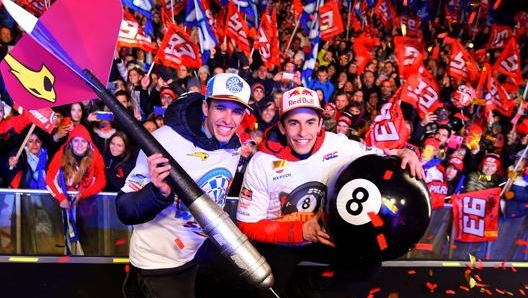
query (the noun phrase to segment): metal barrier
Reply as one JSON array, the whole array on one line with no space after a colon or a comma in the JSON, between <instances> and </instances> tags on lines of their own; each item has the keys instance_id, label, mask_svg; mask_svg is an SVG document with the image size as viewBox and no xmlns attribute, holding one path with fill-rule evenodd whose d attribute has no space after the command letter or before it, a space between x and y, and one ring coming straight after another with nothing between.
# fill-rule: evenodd
<instances>
[{"instance_id":1,"label":"metal barrier","mask_svg":"<svg viewBox=\"0 0 528 298\"><path fill-rule=\"evenodd\" d=\"M0 189L0 254L19 255L64 255L65 246L64 237L64 228L61 209L57 201L46 190L14 189ZM76 219L81 243L86 256L121 256L126 257L128 253L128 245L132 228L121 223L117 218L114 203L116 193L108 193L102 192L96 196L80 202L76 208Z\"/></svg>"},{"instance_id":2,"label":"metal barrier","mask_svg":"<svg viewBox=\"0 0 528 298\"><path fill-rule=\"evenodd\" d=\"M64 236L61 210L58 203L47 191L20 189L0 189L0 255L23 256L57 256L64 255ZM398 260L469 260L469 254L480 260L503 261L528 261L528 217L518 218L499 218L499 238L495 241L472 243L457 242L453 240L454 231L451 207L447 205L444 209L433 210L430 224L424 235L413 250L403 256ZM128 257L128 246L132 228L121 223L116 215L114 202L116 193L103 193L81 202L76 209L76 217L82 246L86 256L113 257ZM234 218L237 202L237 198L228 198L225 210Z\"/></svg>"}]
</instances>

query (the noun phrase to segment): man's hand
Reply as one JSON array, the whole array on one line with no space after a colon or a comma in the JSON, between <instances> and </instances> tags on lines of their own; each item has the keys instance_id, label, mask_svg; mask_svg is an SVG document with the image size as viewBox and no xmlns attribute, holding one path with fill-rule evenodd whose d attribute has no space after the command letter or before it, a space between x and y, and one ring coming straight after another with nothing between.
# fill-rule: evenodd
<instances>
[{"instance_id":1,"label":"man's hand","mask_svg":"<svg viewBox=\"0 0 528 298\"><path fill-rule=\"evenodd\" d=\"M312 243L317 242L333 247L336 245L331 241L330 235L326 233L319 223L320 213L317 213L314 217L308 220L304 223L302 227L303 231L303 239Z\"/></svg>"},{"instance_id":2,"label":"man's hand","mask_svg":"<svg viewBox=\"0 0 528 298\"><path fill-rule=\"evenodd\" d=\"M424 179L425 176L423 167L415 152L409 149L403 148L405 149L384 149L384 153L387 155L394 155L398 156L402 159L401 168L404 169L409 166L410 173L412 177L416 177L419 179Z\"/></svg>"},{"instance_id":3,"label":"man's hand","mask_svg":"<svg viewBox=\"0 0 528 298\"><path fill-rule=\"evenodd\" d=\"M158 188L164 197L168 197L172 191L171 187L165 182L165 178L169 177L171 167L168 163L168 159L164 157L159 153L155 153L147 158L149 170L149 174L151 178L151 182L152 182L154 186Z\"/></svg>"}]
</instances>

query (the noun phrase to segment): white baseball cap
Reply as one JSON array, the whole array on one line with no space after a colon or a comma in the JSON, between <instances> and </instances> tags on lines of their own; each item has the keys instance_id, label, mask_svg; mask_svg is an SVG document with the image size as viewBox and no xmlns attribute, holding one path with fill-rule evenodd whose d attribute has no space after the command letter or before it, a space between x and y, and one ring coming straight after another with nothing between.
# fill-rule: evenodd
<instances>
[{"instance_id":1,"label":"white baseball cap","mask_svg":"<svg viewBox=\"0 0 528 298\"><path fill-rule=\"evenodd\" d=\"M250 98L251 89L248 83L242 78L239 75L231 73L219 73L212 77L208 82L206 87L206 91L205 98L208 98L222 100L235 101L240 103L247 107L250 110L252 110L248 103Z\"/></svg>"},{"instance_id":2,"label":"white baseball cap","mask_svg":"<svg viewBox=\"0 0 528 298\"><path fill-rule=\"evenodd\" d=\"M297 87L292 89L285 92L282 97L282 101L280 107L279 116L281 117L291 110L302 107L307 108L311 108L319 112L324 110L321 108L318 96L316 92L310 89L303 87Z\"/></svg>"}]
</instances>

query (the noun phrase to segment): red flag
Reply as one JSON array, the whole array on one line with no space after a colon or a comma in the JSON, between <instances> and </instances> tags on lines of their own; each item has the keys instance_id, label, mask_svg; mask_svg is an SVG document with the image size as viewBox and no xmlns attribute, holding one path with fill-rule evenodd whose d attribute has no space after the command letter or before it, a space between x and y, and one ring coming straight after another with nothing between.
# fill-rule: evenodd
<instances>
[{"instance_id":1,"label":"red flag","mask_svg":"<svg viewBox=\"0 0 528 298\"><path fill-rule=\"evenodd\" d=\"M22 7L32 14L37 17L39 17L47 10L46 1L44 0L20 0L18 1L13 1L15 2L19 2Z\"/></svg>"},{"instance_id":2,"label":"red flag","mask_svg":"<svg viewBox=\"0 0 528 298\"><path fill-rule=\"evenodd\" d=\"M375 146L382 149L388 148L386 149L401 148L406 143L410 136L410 131L406 123L400 106L398 102L398 98L401 92L401 86L390 100L381 107L380 112L375 118L365 136L365 141L368 146Z\"/></svg>"},{"instance_id":3,"label":"red flag","mask_svg":"<svg viewBox=\"0 0 528 298\"><path fill-rule=\"evenodd\" d=\"M154 62L157 63L174 68L178 68L178 66L183 65L194 68L199 68L202 64L200 50L198 46L182 28L175 24L171 24L166 33L162 42L159 50L154 58Z\"/></svg>"},{"instance_id":4,"label":"red flag","mask_svg":"<svg viewBox=\"0 0 528 298\"><path fill-rule=\"evenodd\" d=\"M405 25L406 29L406 35L414 37L420 37L423 35L420 27L421 25L421 19L418 17L401 16L400 19L400 23L401 25Z\"/></svg>"},{"instance_id":5,"label":"red flag","mask_svg":"<svg viewBox=\"0 0 528 298\"><path fill-rule=\"evenodd\" d=\"M386 0L379 0L374 8L374 13L378 15L380 17L383 24L386 28L392 28L396 22L398 17L397 16L396 12L390 1Z\"/></svg>"},{"instance_id":6,"label":"red flag","mask_svg":"<svg viewBox=\"0 0 528 298\"><path fill-rule=\"evenodd\" d=\"M402 36L395 36L394 39L395 52L397 60L398 68L401 76L406 79L412 74L418 73L420 67L423 66L424 52L422 42L416 39Z\"/></svg>"},{"instance_id":7,"label":"red flag","mask_svg":"<svg viewBox=\"0 0 528 298\"><path fill-rule=\"evenodd\" d=\"M495 110L508 117L512 116L515 106L515 102L509 95L502 85L497 82L495 77L492 76L491 69L488 63L485 63L476 91L477 100L475 104L481 105L485 105L485 116L491 111Z\"/></svg>"},{"instance_id":8,"label":"red flag","mask_svg":"<svg viewBox=\"0 0 528 298\"><path fill-rule=\"evenodd\" d=\"M24 116L34 124L43 130L50 134L56 126L57 117L54 111L50 108L44 108L36 110L28 110L17 104L15 102L12 107L19 112L18 113Z\"/></svg>"},{"instance_id":9,"label":"red flag","mask_svg":"<svg viewBox=\"0 0 528 298\"><path fill-rule=\"evenodd\" d=\"M157 45L152 41L151 37L145 34L139 23L129 11L125 9L124 12L124 17L122 21L118 37L118 47L124 47L139 48L151 53L155 53L157 50Z\"/></svg>"},{"instance_id":10,"label":"red flag","mask_svg":"<svg viewBox=\"0 0 528 298\"><path fill-rule=\"evenodd\" d=\"M319 7L319 15L320 35L322 39L326 41L335 36L341 34L344 30L343 24L339 10L339 9L336 3L331 1Z\"/></svg>"},{"instance_id":11,"label":"red flag","mask_svg":"<svg viewBox=\"0 0 528 298\"><path fill-rule=\"evenodd\" d=\"M368 63L372 58L371 51L380 45L379 39L371 37L368 33L363 32L359 36L355 38L355 41L353 45L353 49L356 56L356 60L357 70L358 75L361 75L364 69Z\"/></svg>"},{"instance_id":12,"label":"red flag","mask_svg":"<svg viewBox=\"0 0 528 298\"><path fill-rule=\"evenodd\" d=\"M276 23L276 13L274 8L271 12L271 15L269 14L269 9L265 10L268 12L263 14L261 20L257 33L257 37L254 43L254 48L258 50L266 68L271 71L275 66L280 66L280 49L278 43L278 33Z\"/></svg>"},{"instance_id":13,"label":"red flag","mask_svg":"<svg viewBox=\"0 0 528 298\"><path fill-rule=\"evenodd\" d=\"M498 233L498 218L500 193L501 189L499 187L460 194L451 195L453 207L453 219L455 227L455 240L466 242L474 242L493 241L497 239Z\"/></svg>"},{"instance_id":14,"label":"red flag","mask_svg":"<svg viewBox=\"0 0 528 298\"><path fill-rule=\"evenodd\" d=\"M523 82L521 71L520 62L520 54L519 47L514 37L509 39L501 54L494 64L492 70L497 72L506 76L506 81L502 84L503 88L509 92L514 93L518 91L520 86Z\"/></svg>"},{"instance_id":15,"label":"red flag","mask_svg":"<svg viewBox=\"0 0 528 298\"><path fill-rule=\"evenodd\" d=\"M402 91L400 99L412 105L417 109L419 117L423 119L428 112L434 112L441 104L439 94L439 88L437 82L429 71L425 67L420 67L418 73L411 75L402 87Z\"/></svg>"},{"instance_id":16,"label":"red flag","mask_svg":"<svg viewBox=\"0 0 528 298\"><path fill-rule=\"evenodd\" d=\"M293 6L294 16L296 19L300 18L301 15L303 11L303 5L301 1L302 0L293 0Z\"/></svg>"},{"instance_id":17,"label":"red flag","mask_svg":"<svg viewBox=\"0 0 528 298\"><path fill-rule=\"evenodd\" d=\"M504 47L506 43L513 35L512 29L508 26L504 25L499 25L493 24L491 30L490 37L487 48L489 49L493 49L500 48Z\"/></svg>"},{"instance_id":18,"label":"red flag","mask_svg":"<svg viewBox=\"0 0 528 298\"><path fill-rule=\"evenodd\" d=\"M168 29L168 24L170 23L174 23L173 16L177 16L186 5L187 0L159 0L159 1L161 5L161 15L163 24L165 24ZM172 3L172 8L171 6Z\"/></svg>"},{"instance_id":19,"label":"red flag","mask_svg":"<svg viewBox=\"0 0 528 298\"><path fill-rule=\"evenodd\" d=\"M474 82L478 80L480 76L480 72L477 64L473 57L471 56L459 42L458 40L449 37L445 37L444 41L451 44L451 48L450 59L448 66L448 74L453 77L464 82Z\"/></svg>"},{"instance_id":20,"label":"red flag","mask_svg":"<svg viewBox=\"0 0 528 298\"><path fill-rule=\"evenodd\" d=\"M226 35L234 41L239 49L240 49L249 57L251 50L248 39L249 30L243 14L237 8L234 3L235 2L230 1L228 7L226 22Z\"/></svg>"},{"instance_id":21,"label":"red flag","mask_svg":"<svg viewBox=\"0 0 528 298\"><path fill-rule=\"evenodd\" d=\"M514 17L516 34L517 36L521 36L528 33L528 12L522 11L518 11Z\"/></svg>"}]
</instances>

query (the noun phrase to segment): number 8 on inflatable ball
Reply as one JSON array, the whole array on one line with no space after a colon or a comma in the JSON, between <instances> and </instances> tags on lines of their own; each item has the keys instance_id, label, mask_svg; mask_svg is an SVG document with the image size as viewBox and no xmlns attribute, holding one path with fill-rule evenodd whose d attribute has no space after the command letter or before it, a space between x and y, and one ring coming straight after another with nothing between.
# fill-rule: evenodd
<instances>
[{"instance_id":1,"label":"number 8 on inflatable ball","mask_svg":"<svg viewBox=\"0 0 528 298\"><path fill-rule=\"evenodd\" d=\"M359 261L384 261L398 258L413 248L423 235L429 223L431 212L430 198L428 190L423 182L409 175L409 169L401 170L401 159L395 156L385 157L374 155L368 155L357 159L341 170L336 176L335 181L330 182L328 196L322 206L324 211L323 222L333 240L336 245L337 256L340 261L353 264Z\"/></svg>"}]
</instances>

